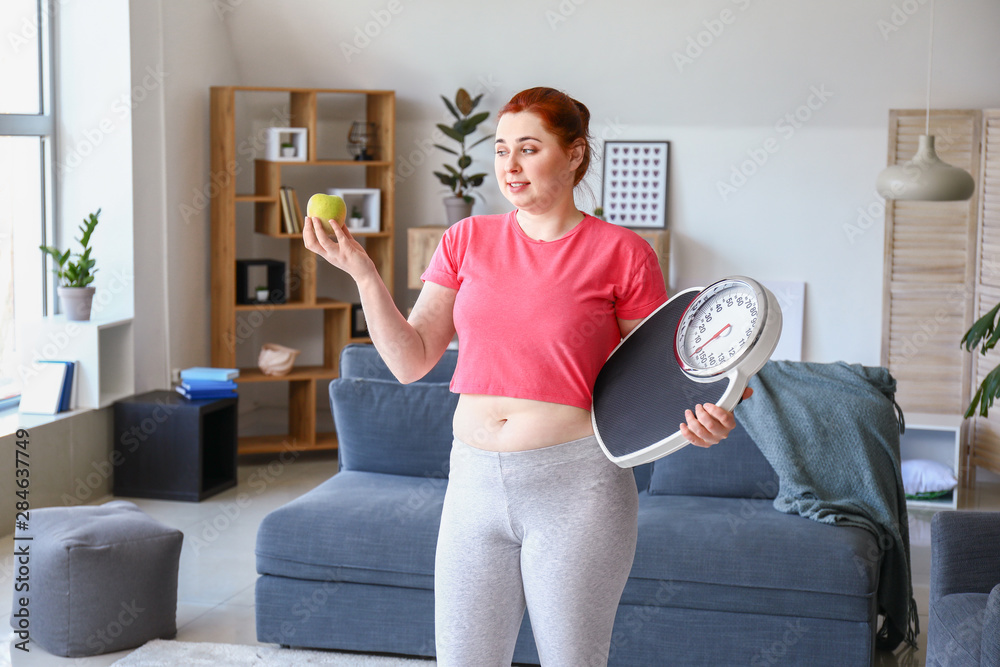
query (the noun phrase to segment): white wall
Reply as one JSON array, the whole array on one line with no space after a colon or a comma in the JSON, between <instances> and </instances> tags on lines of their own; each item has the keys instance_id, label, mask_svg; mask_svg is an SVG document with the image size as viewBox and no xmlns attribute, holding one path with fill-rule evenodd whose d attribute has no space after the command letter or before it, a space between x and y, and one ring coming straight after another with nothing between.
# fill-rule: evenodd
<instances>
[{"instance_id":1,"label":"white wall","mask_svg":"<svg viewBox=\"0 0 1000 667\"><path fill-rule=\"evenodd\" d=\"M97 288L92 313L93 319L115 319L133 316L133 259L131 250L133 231L133 197L131 178L132 136L130 120L131 107L135 98L131 85L128 5L126 0L102 0L98 8L86 3L57 3L57 37L55 90L58 118L55 158L57 174L57 245L62 249L71 248L74 254L81 249L79 227L87 216L100 210L99 222L90 239L97 270L93 285Z\"/></svg>"},{"instance_id":2,"label":"white wall","mask_svg":"<svg viewBox=\"0 0 1000 667\"><path fill-rule=\"evenodd\" d=\"M208 201L200 194L209 178L209 86L236 79L235 55L211 2L162 3L158 0L131 0L132 79L138 85L150 71L162 72L162 83L133 111L135 219L136 311L136 393L170 386L170 368L209 364L209 242ZM186 217L181 215L184 205L192 206L200 213Z\"/></svg>"},{"instance_id":3,"label":"white wall","mask_svg":"<svg viewBox=\"0 0 1000 667\"><path fill-rule=\"evenodd\" d=\"M538 84L561 88L590 106L595 138L671 140L672 289L701 284L734 272L768 280L804 280L807 285L804 359L879 363L883 233L874 179L886 162L888 109L924 107L929 5L919 0L888 0L827 3L744 0L603 3L582 0L516 1L493 5L444 0L432 3L379 0L331 3L318 0L174 0L168 3L133 1L133 56L133 79L159 43L166 72L161 110L135 126L135 145L157 145L135 205L149 197L155 211L136 233L136 267L170 286L141 291L144 309L167 312L162 321L168 353L156 357L177 368L209 362L209 231L207 206L192 216L179 214L208 183L208 87L222 84L394 89L397 94L397 293L405 306L415 295L405 289L405 226L441 223L443 190L431 173L447 156L425 148L435 123L446 118L439 94L452 95L458 86L485 92L483 108L495 112L515 91ZM936 6L933 108L984 108L1000 106L995 72L1000 71L1000 4L992 0L965 0ZM777 147L744 183L723 197L719 186L764 146ZM859 209L875 209L877 221L858 236L848 236L844 227L858 223ZM508 210L491 180L478 211ZM489 142L478 148L478 166L491 170ZM595 164L594 190L599 195L600 164ZM798 113L797 126L783 118Z\"/></svg>"}]
</instances>

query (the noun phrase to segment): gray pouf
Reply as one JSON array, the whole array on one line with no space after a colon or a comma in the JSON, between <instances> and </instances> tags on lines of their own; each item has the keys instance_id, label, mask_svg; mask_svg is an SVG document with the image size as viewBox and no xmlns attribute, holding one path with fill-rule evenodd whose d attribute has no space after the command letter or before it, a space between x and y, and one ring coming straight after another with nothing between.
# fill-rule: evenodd
<instances>
[{"instance_id":1,"label":"gray pouf","mask_svg":"<svg viewBox=\"0 0 1000 667\"><path fill-rule=\"evenodd\" d=\"M154 638L175 638L178 571L183 534L143 513L133 502L113 501L100 506L55 507L31 510L27 530L15 529L15 538L32 537L31 541L15 539L13 608L10 623L15 632L14 644L27 637L52 654L68 657L92 656L136 647Z\"/></svg>"}]
</instances>

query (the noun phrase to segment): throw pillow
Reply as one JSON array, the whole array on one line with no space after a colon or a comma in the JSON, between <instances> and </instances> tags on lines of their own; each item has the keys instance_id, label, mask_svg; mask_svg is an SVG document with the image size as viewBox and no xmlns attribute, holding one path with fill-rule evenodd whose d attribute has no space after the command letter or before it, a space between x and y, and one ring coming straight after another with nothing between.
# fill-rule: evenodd
<instances>
[{"instance_id":1,"label":"throw pillow","mask_svg":"<svg viewBox=\"0 0 1000 667\"><path fill-rule=\"evenodd\" d=\"M919 459L901 461L901 469L904 491L907 497L928 494L944 494L955 488L958 483L951 468L935 461Z\"/></svg>"}]
</instances>

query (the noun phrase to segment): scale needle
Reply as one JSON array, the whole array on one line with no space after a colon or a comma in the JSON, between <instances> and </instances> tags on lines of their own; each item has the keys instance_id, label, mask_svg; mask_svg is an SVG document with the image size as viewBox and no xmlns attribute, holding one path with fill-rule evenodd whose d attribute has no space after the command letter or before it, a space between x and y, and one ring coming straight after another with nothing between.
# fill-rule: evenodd
<instances>
[{"instance_id":1,"label":"scale needle","mask_svg":"<svg viewBox=\"0 0 1000 667\"><path fill-rule=\"evenodd\" d=\"M731 322L721 329L714 335L694 351L694 354L698 354L705 346L717 338L724 334L724 332L732 328Z\"/></svg>"}]
</instances>

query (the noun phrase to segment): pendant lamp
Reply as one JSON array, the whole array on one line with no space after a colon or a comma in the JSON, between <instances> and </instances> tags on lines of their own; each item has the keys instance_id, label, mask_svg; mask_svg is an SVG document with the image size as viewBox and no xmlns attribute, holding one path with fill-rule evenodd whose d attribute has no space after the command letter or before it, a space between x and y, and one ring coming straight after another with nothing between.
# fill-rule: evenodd
<instances>
[{"instance_id":1,"label":"pendant lamp","mask_svg":"<svg viewBox=\"0 0 1000 667\"><path fill-rule=\"evenodd\" d=\"M881 197L892 200L955 201L970 199L976 185L971 175L966 171L943 162L936 154L934 144L935 137L929 133L931 66L933 54L933 40L934 2L931 0L929 57L928 61L925 133L919 137L918 150L912 159L901 165L889 166L880 173L877 179L876 188Z\"/></svg>"}]
</instances>

